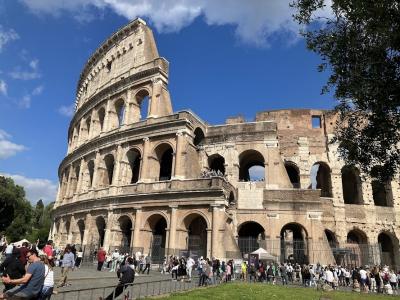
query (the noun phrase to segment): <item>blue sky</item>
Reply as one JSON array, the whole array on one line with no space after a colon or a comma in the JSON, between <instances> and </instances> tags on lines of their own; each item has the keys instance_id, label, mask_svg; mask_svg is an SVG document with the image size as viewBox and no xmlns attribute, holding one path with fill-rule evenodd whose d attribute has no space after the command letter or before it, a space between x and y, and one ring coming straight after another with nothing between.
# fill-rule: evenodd
<instances>
[{"instance_id":1,"label":"blue sky","mask_svg":"<svg viewBox=\"0 0 400 300\"><path fill-rule=\"evenodd\" d=\"M286 108L332 108L335 103L329 95L320 95L321 89L327 78L327 74L317 73L316 68L321 59L306 49L304 42L297 33L299 28L291 19L291 11L286 0L226 0L222 1L196 0L163 1L157 0L138 1L118 0L111 1L103 0L18 0L14 1L0 0L0 173L13 177L18 184L25 186L30 202L36 202L40 197L47 202L54 200L57 184L57 168L66 152L67 144L67 130L71 116L77 81L83 65L90 55L109 35L137 16L143 17L153 29L160 54L170 62L169 86L174 111L189 108L210 124L222 124L227 117L241 114L252 121L258 111Z\"/></svg>"}]
</instances>

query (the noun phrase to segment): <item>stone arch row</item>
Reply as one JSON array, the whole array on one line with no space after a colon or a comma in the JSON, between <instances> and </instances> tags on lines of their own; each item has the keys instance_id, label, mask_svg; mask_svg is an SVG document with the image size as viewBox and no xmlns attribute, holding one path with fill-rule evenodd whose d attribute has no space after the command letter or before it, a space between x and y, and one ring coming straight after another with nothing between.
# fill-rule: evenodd
<instances>
[{"instance_id":1,"label":"stone arch row","mask_svg":"<svg viewBox=\"0 0 400 300\"><path fill-rule=\"evenodd\" d=\"M88 155L80 160L72 164L63 170L60 180L60 199L72 197L74 193L85 192L93 188L100 188L107 187L111 185L123 185L136 183L141 179L148 177L145 173L143 166L145 154L143 155L145 144L138 146L133 146L126 149L121 149L122 154L122 158L118 161L118 150L107 151L102 154ZM148 162L156 181L170 180L173 174L174 166L174 155L175 151L174 146L170 143L165 141L157 144L150 153L151 158Z\"/></svg>"},{"instance_id":2,"label":"stone arch row","mask_svg":"<svg viewBox=\"0 0 400 300\"><path fill-rule=\"evenodd\" d=\"M247 150L239 155L239 181L251 181L264 180L265 173L264 168L265 161L263 155L259 152L255 150ZM343 198L345 204L363 204L362 186L362 182L359 171L356 167L345 165L341 170ZM311 185L309 188L317 189L321 189L321 197L333 197L332 188L331 169L327 163L323 162L315 162L310 171ZM391 181L382 182L374 178L371 182L373 200L375 205L380 206L393 206L393 197L391 189ZM285 168L288 176L293 188L301 188L300 175L300 170L296 163L289 161L285 161ZM224 157L219 154L213 154L208 157L208 166L211 171L218 173L225 174L227 164ZM262 168L261 173L255 169L253 167Z\"/></svg>"},{"instance_id":3,"label":"stone arch row","mask_svg":"<svg viewBox=\"0 0 400 300\"><path fill-rule=\"evenodd\" d=\"M75 126L71 128L69 135L68 144L69 149L72 150L76 148L81 144L99 135L103 132L110 131L119 128L124 125L135 123L143 120L148 117L150 107L149 102L150 92L146 89L142 87L134 96L132 100L124 99L127 97L118 97L101 104L94 108L91 112L84 115L81 119L77 121Z\"/></svg>"}]
</instances>

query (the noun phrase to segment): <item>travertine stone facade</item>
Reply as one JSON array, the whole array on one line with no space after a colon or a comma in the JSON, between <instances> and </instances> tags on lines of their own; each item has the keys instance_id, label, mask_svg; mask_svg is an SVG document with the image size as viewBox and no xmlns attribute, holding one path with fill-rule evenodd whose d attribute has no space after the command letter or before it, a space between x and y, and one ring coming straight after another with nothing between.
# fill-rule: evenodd
<instances>
[{"instance_id":1,"label":"travertine stone facade","mask_svg":"<svg viewBox=\"0 0 400 300\"><path fill-rule=\"evenodd\" d=\"M224 258L238 257L261 246L265 248L278 260L292 260L300 262L341 263L359 264L384 263L399 265L400 212L399 183L395 181L382 183L370 178L364 179L356 168L345 166L336 153L336 145L330 143L336 116L329 111L313 110L283 110L258 113L254 122L246 122L240 117L229 118L224 125L210 126L190 111L173 112L168 89L168 61L160 57L151 31L144 21L137 19L120 29L100 46L85 65L77 87L76 110L68 132L68 151L59 168L60 185L55 207L54 222L50 235L59 246L74 242L92 250L101 245L107 249L118 248L152 254L154 261L166 254L188 252L194 255Z\"/></svg>"}]
</instances>

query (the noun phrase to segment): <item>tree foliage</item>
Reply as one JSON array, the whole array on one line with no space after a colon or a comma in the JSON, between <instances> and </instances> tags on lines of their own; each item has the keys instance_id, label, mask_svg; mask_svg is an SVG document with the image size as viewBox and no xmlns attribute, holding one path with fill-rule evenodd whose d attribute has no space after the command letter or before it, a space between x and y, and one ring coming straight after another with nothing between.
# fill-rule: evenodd
<instances>
[{"instance_id":1,"label":"tree foliage","mask_svg":"<svg viewBox=\"0 0 400 300\"><path fill-rule=\"evenodd\" d=\"M357 165L366 173L383 180L391 178L398 171L400 164L400 152L399 148L400 134L400 5L398 0L382 0L378 1L368 0L333 0L329 1L332 5L330 14L320 14L320 9L326 6L324 0L297 0L291 5L296 9L295 20L305 27L302 33L306 40L308 48L321 56L322 62L318 69L322 71L327 70L331 72L327 84L323 88L323 92L334 91L334 96L339 102L336 108L338 115L335 142L339 143L339 154L348 164Z\"/></svg>"}]
</instances>

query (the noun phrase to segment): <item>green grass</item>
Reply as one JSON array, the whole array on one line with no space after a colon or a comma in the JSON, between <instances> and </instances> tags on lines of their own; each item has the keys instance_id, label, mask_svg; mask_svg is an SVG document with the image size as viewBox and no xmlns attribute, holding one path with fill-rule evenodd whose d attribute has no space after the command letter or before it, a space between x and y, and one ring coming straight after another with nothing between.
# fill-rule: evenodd
<instances>
[{"instance_id":1,"label":"green grass","mask_svg":"<svg viewBox=\"0 0 400 300\"><path fill-rule=\"evenodd\" d=\"M225 284L214 287L197 289L189 292L176 293L162 299L190 300L203 299L211 300L220 299L258 299L262 300L269 299L284 300L288 299L305 300L317 300L321 299L332 300L356 300L360 299L367 300L373 300L396 299L391 296L363 294L352 292L340 292L336 291L328 292L316 291L316 289L295 287L286 287L262 284L231 283L233 284Z\"/></svg>"}]
</instances>

